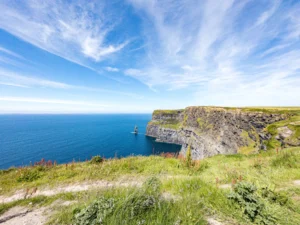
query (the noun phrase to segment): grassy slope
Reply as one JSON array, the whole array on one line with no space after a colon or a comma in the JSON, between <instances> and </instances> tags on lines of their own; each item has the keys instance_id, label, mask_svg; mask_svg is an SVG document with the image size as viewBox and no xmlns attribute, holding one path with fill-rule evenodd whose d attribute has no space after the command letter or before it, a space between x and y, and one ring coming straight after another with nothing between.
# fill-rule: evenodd
<instances>
[{"instance_id":1,"label":"grassy slope","mask_svg":"<svg viewBox=\"0 0 300 225\"><path fill-rule=\"evenodd\" d=\"M215 109L236 110L240 110L246 112L257 112L272 113L276 113L283 114L290 113L298 115L300 115L300 107L227 107L209 106L192 106L187 108L191 108L195 107L195 108L199 107L209 109ZM161 114L166 115L177 114L179 110L180 111L184 111L184 109L179 109L177 110L156 110L152 113L155 115Z\"/></svg>"},{"instance_id":2,"label":"grassy slope","mask_svg":"<svg viewBox=\"0 0 300 225\"><path fill-rule=\"evenodd\" d=\"M60 184L65 184L89 180L97 180L101 179L110 180L118 179L125 176L129 179L144 179L151 176L156 176L163 182L162 192L167 192L179 199L173 204L163 201L161 210L150 213L148 218L159 218L164 222L180 217L184 224L205 224L204 218L211 215L217 216L220 220L231 221L230 224L234 224L234 220L239 224L249 223L242 213L241 209L233 207L232 203L226 197L231 189L222 189L222 184L230 184L240 179L254 183L259 188L268 187L289 197L289 204L282 206L276 204L266 203L269 209L278 219L278 224L300 224L300 189L292 183L296 180L300 180L300 147L282 150L278 155L275 151L252 155L218 155L195 163L193 167L187 168L185 162L179 159L156 156L144 157L132 157L109 160L97 165L82 163L69 164L67 169L65 165L60 165L42 169L38 167L22 169L12 169L0 172L0 194L11 194L17 190L36 187L41 188L49 185L54 187ZM65 208L62 212L54 216L53 221L68 224L72 218L72 210L76 207L82 207L100 195L114 196L118 198L125 199L136 190L130 188L117 189L88 192L80 194L68 194L51 197L39 197L32 200L34 204L41 205L49 204L58 198L76 200L76 204ZM0 205L0 212L3 212L10 207L21 204L28 204L28 200L23 200L13 203ZM25 169L28 176L33 175L33 181L20 181L20 176L24 177Z\"/></svg>"}]
</instances>

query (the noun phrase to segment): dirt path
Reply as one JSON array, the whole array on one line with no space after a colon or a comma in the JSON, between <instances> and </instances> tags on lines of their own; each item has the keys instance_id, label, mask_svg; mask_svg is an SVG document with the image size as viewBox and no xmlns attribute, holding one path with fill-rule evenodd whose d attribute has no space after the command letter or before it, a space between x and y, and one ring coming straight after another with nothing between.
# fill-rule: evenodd
<instances>
[{"instance_id":1,"label":"dirt path","mask_svg":"<svg viewBox=\"0 0 300 225\"><path fill-rule=\"evenodd\" d=\"M0 224L3 225L15 225L19 224L26 225L41 225L46 223L48 217L51 213L50 212L47 208L39 208L31 210L28 209L23 207L22 207L17 206L12 208L0 216Z\"/></svg>"},{"instance_id":2,"label":"dirt path","mask_svg":"<svg viewBox=\"0 0 300 225\"><path fill-rule=\"evenodd\" d=\"M116 181L107 181L103 180L93 181L83 181L79 183L68 184L62 185L55 187L38 187L34 192L32 187L26 195L26 189L16 191L13 195L7 196L0 196L0 203L7 203L23 199L28 198L39 196L51 196L67 192L77 192L97 189L101 189L117 187L132 187L136 186L137 187L141 186L143 182L147 177L142 178L132 177L123 177ZM166 179L171 179L186 178L184 179L193 178L186 175L170 175L166 176L162 175L161 178Z\"/></svg>"},{"instance_id":3,"label":"dirt path","mask_svg":"<svg viewBox=\"0 0 300 225\"><path fill-rule=\"evenodd\" d=\"M300 180L294 180L293 183L294 185L299 186L300 186Z\"/></svg>"},{"instance_id":4,"label":"dirt path","mask_svg":"<svg viewBox=\"0 0 300 225\"><path fill-rule=\"evenodd\" d=\"M29 198L39 196L51 196L56 195L61 193L72 192L77 192L90 190L101 189L116 187L130 187L137 186L137 187L142 185L142 181L140 180L136 181L129 181L131 180L123 181L116 181L112 182L106 181L100 180L102 181L93 181L76 183L67 185L50 188L38 189L31 194L31 190L29 190L29 195L28 193L26 197L26 190L20 190L14 193L13 195L9 196L0 196L0 203L7 203L12 202L18 200L24 199L25 197Z\"/></svg>"},{"instance_id":5,"label":"dirt path","mask_svg":"<svg viewBox=\"0 0 300 225\"><path fill-rule=\"evenodd\" d=\"M219 222L213 218L209 218L207 219L208 225L224 225L224 224Z\"/></svg>"}]
</instances>

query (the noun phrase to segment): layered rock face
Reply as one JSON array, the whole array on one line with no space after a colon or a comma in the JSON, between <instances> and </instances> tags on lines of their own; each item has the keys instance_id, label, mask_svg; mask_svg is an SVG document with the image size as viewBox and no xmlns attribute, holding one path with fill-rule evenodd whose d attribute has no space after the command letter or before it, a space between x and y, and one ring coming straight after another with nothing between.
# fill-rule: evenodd
<instances>
[{"instance_id":1,"label":"layered rock face","mask_svg":"<svg viewBox=\"0 0 300 225\"><path fill-rule=\"evenodd\" d=\"M185 154L187 147L191 147L193 159L200 159L218 154L233 154L242 151L257 151L260 149L266 149L265 141L269 140L273 136L264 130L270 124L288 119L289 115L284 113L268 113L261 111L246 110L237 108L233 109L229 108L211 107L188 107L183 110L157 110L153 112L152 120L148 123L146 135L155 137L157 141L182 145L181 153Z\"/></svg>"}]
</instances>

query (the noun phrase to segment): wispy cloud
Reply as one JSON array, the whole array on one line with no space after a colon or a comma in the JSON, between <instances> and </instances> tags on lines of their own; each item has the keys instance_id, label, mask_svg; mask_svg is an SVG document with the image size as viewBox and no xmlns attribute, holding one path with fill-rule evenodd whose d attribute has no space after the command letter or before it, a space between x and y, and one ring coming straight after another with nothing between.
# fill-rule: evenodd
<instances>
[{"instance_id":1,"label":"wispy cloud","mask_svg":"<svg viewBox=\"0 0 300 225\"><path fill-rule=\"evenodd\" d=\"M24 60L26 59L22 56L12 51L0 46L0 53L3 53L14 57L22 60Z\"/></svg>"},{"instance_id":2,"label":"wispy cloud","mask_svg":"<svg viewBox=\"0 0 300 225\"><path fill-rule=\"evenodd\" d=\"M30 0L22 2L22 4L18 1L5 0L0 2L0 27L10 33L32 44L49 52L81 65L86 65L85 57L96 61L100 61L112 54L120 51L129 43L125 40L118 40L111 42L106 38L114 28L115 24L113 24L109 14L103 12L106 3L99 1L94 1L90 2L82 1L71 2L55 0L53 1L46 1Z\"/></svg>"},{"instance_id":3,"label":"wispy cloud","mask_svg":"<svg viewBox=\"0 0 300 225\"><path fill-rule=\"evenodd\" d=\"M109 72L117 72L120 70L118 68L112 67L105 67L104 69Z\"/></svg>"},{"instance_id":4,"label":"wispy cloud","mask_svg":"<svg viewBox=\"0 0 300 225\"><path fill-rule=\"evenodd\" d=\"M117 95L122 95L137 99L142 99L144 96L136 93L121 91L112 90L103 88L89 87L77 85L68 84L68 83L54 81L42 78L40 78L36 76L30 76L22 74L8 70L2 69L0 67L0 85L3 85L28 88L31 87L40 88L38 87L44 88L65 89L82 91L97 92L109 93Z\"/></svg>"},{"instance_id":5,"label":"wispy cloud","mask_svg":"<svg viewBox=\"0 0 300 225\"><path fill-rule=\"evenodd\" d=\"M0 85L10 86L17 87L27 88L29 87L21 84L14 83L8 82L6 82L0 81Z\"/></svg>"},{"instance_id":6,"label":"wispy cloud","mask_svg":"<svg viewBox=\"0 0 300 225\"><path fill-rule=\"evenodd\" d=\"M264 94L270 99L274 96L291 96L284 92L289 90L300 99L300 92L295 90L300 86L299 77L300 32L300 22L299 18L300 4L276 0L260 1L242 1L232 0L224 1L220 0L214 1L207 0L203 1L189 0L184 2L171 0L157 1L128 0L141 14L145 14L144 32L147 49L146 58L134 68L126 69L124 73L137 79L151 87L165 87L169 90L191 87L197 93L195 97L200 105L202 100L209 104L210 96L218 96L220 101L215 100L213 104L219 104L226 99L234 98L243 99L239 96L247 96L254 101L258 97L252 93L258 91ZM275 95L271 90L276 90L277 94ZM261 89L267 90L262 92Z\"/></svg>"},{"instance_id":7,"label":"wispy cloud","mask_svg":"<svg viewBox=\"0 0 300 225\"><path fill-rule=\"evenodd\" d=\"M25 87L42 87L55 88L66 89L71 88L74 86L65 83L53 81L35 77L21 75L17 73L8 70L2 69L0 67L0 80L1 84L5 85L6 84L14 86Z\"/></svg>"},{"instance_id":8,"label":"wispy cloud","mask_svg":"<svg viewBox=\"0 0 300 225\"><path fill-rule=\"evenodd\" d=\"M58 0L48 1L29 0L21 2L16 0L2 0L0 4L0 28L21 39L49 52L86 67L108 78L120 82L119 86L109 89L99 87L85 79L85 85L75 84L66 77L44 78L42 74L29 74L0 69L0 85L13 86L23 88L53 88L68 91L109 93L114 96L116 102L119 95L141 100L143 96L130 90L138 90L148 95L145 85L155 92L163 92L171 98L187 95L192 104L247 104L259 102L265 105L273 103L299 104L300 94L298 90L300 85L300 3L296 1L268 0L202 0L163 0L143 0L109 1L62 1ZM9 68L22 66L23 61L21 56L11 50L8 46L0 47L0 64ZM155 93L148 94L158 97ZM128 89L131 84L133 89Z\"/></svg>"}]
</instances>

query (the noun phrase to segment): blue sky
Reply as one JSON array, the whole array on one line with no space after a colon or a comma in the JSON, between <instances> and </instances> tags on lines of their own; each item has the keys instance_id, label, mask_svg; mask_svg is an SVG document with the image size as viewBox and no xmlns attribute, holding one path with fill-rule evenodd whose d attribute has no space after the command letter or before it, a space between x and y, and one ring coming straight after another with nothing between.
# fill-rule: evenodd
<instances>
[{"instance_id":1,"label":"blue sky","mask_svg":"<svg viewBox=\"0 0 300 225\"><path fill-rule=\"evenodd\" d=\"M192 105L247 106L300 106L300 2L295 0L180 0L123 0L89 1L53 0L49 1L35 0L1 0L0 8L0 113L146 113L158 108L169 109L183 108Z\"/></svg>"}]
</instances>

